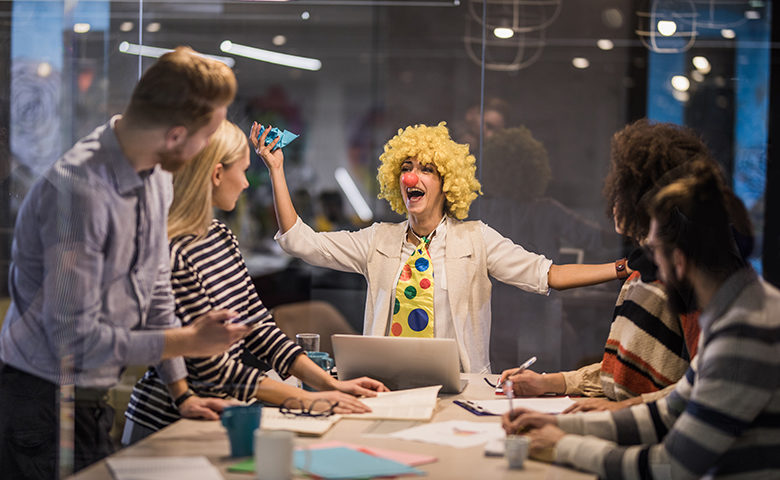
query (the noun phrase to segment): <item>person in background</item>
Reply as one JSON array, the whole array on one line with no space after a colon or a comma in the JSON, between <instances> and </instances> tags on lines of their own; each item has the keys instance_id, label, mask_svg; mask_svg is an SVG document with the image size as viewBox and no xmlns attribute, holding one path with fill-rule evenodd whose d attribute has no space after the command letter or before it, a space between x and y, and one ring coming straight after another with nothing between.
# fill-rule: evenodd
<instances>
[{"instance_id":1,"label":"person in background","mask_svg":"<svg viewBox=\"0 0 780 480\"><path fill-rule=\"evenodd\" d=\"M501 422L508 433L529 432L531 455L541 456L597 474L601 478L661 478L665 479L710 478L777 478L780 474L780 426L776 420L780 407L780 292L760 279L744 260L734 239L728 207L729 202L722 180L705 164L690 176L678 180L660 190L650 205L650 230L645 246L659 270L659 277L667 287L668 301L674 311L683 312L691 308L687 298L693 295L702 311L698 319L701 331L698 353L688 371L669 395L659 400L615 412L594 412L555 416L518 408L504 415Z\"/></svg>"},{"instance_id":2,"label":"person in background","mask_svg":"<svg viewBox=\"0 0 780 480\"><path fill-rule=\"evenodd\" d=\"M288 398L299 398L306 409L316 400L326 400L335 406L334 413L362 413L370 410L353 395L375 396L375 391L387 390L380 382L366 378L339 382L308 358L302 349L281 332L260 299L247 270L236 238L226 225L214 217L213 208L231 212L242 192L249 186L245 173L250 165L250 151L245 134L234 123L224 120L205 149L174 176L174 196L168 219L168 235L170 240L171 276L177 316L185 326L204 312L216 308L229 308L243 320L255 318L249 335L232 345L228 351L215 356L186 358L190 392L203 397L232 398L244 402L263 401L278 405ZM122 444L129 445L181 418L181 410L187 408L187 398L173 401L156 368L150 368L134 388L127 411ZM310 392L268 378L263 371L242 361L242 355L251 355L272 366L283 377L293 374L317 390L332 390L324 392ZM206 410L202 418L217 419L215 413Z\"/></svg>"},{"instance_id":3,"label":"person in background","mask_svg":"<svg viewBox=\"0 0 780 480\"><path fill-rule=\"evenodd\" d=\"M545 294L552 288L560 289L599 283L618 278L624 271L622 262L597 265L555 265L543 256L528 252L480 221L465 221L471 204L481 190L475 175L475 159L468 146L453 142L443 121L437 126L415 125L402 130L385 144L377 177L381 190L379 197L387 200L396 212L407 215L407 220L399 223L377 223L355 232L315 232L298 217L286 184L283 153L264 144L265 133L258 139L260 124L253 124L250 140L270 171L279 231L275 238L286 252L311 264L361 274L367 279L368 287L363 334L447 338L455 339L459 349L461 369L465 372L490 372L489 356L491 277L530 292Z\"/></svg>"},{"instance_id":4,"label":"person in background","mask_svg":"<svg viewBox=\"0 0 780 480\"><path fill-rule=\"evenodd\" d=\"M612 254L606 246L617 244L618 236L545 194L552 175L547 149L526 127L518 126L497 131L485 143L480 169L482 186L485 193L476 204L481 220L526 249L541 254L557 263L562 263L561 247L574 247L594 257ZM544 352L535 367L549 371L560 369L561 331L564 326L563 300L553 292L548 298L519 291L511 285L495 283L492 292L492 320L490 346L491 367L495 372L513 367L527 358ZM545 318L547 328L541 330L534 328L539 318ZM578 317L573 323L574 328L583 323Z\"/></svg>"},{"instance_id":5,"label":"person in background","mask_svg":"<svg viewBox=\"0 0 780 480\"><path fill-rule=\"evenodd\" d=\"M77 471L113 452L110 434L114 412L107 402L107 390L117 382L124 365L153 363L173 397L186 389L186 370L181 355L215 355L248 333L248 327L231 323L234 311L205 309L189 326L181 327L173 312L166 231L167 212L172 196L170 173L187 164L206 144L223 120L236 92L236 80L230 68L182 46L160 57L141 77L123 114L114 117L75 144L32 187L21 208L15 225L10 278L11 303L0 334L0 471L4 478L56 478L69 473L67 460L58 466L60 413L74 406L74 467ZM222 403L196 398L190 404L219 411Z\"/></svg>"},{"instance_id":6,"label":"person in background","mask_svg":"<svg viewBox=\"0 0 780 480\"><path fill-rule=\"evenodd\" d=\"M602 361L576 370L541 375L530 370L513 375L511 369L504 372L501 380L511 379L516 394L533 396L549 393L595 397L579 401L566 412L594 410L614 410L660 398L670 392L678 380L684 375L696 353L699 333L698 311L692 298L690 312L676 314L668 305L665 286L657 277L657 269L639 245L646 238L649 228L648 202L660 185L690 174L692 165L707 165L716 176L721 175L718 165L712 160L704 143L691 129L668 123L655 123L642 119L626 126L612 137L611 167L605 181L604 195L617 232L629 238L636 247L629 257L628 264L635 271L625 282L618 296ZM742 203L737 198L731 217L743 237L750 238L750 224L743 206L740 212L736 207Z\"/></svg>"},{"instance_id":7,"label":"person in background","mask_svg":"<svg viewBox=\"0 0 780 480\"><path fill-rule=\"evenodd\" d=\"M453 129L453 137L457 142L469 144L474 151L478 148L480 136L482 131L483 123L481 108L478 103L469 107L465 112L462 119ZM510 117L511 109L509 104L503 99L496 97L490 97L485 100L484 109L484 136L485 140L489 139L495 134L512 124Z\"/></svg>"}]
</instances>

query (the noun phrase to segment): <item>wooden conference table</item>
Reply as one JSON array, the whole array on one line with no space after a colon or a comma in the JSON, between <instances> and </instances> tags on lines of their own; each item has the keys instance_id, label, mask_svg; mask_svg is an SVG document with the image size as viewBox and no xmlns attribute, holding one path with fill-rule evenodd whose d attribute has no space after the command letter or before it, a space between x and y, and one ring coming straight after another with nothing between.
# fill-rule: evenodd
<instances>
[{"instance_id":1,"label":"wooden conference table","mask_svg":"<svg viewBox=\"0 0 780 480\"><path fill-rule=\"evenodd\" d=\"M366 433L387 433L412 426L409 422L397 422L386 420L362 420L345 418L337 422L327 433L320 437L296 437L296 446L335 440L434 456L438 458L436 462L416 467L426 472L427 478L468 479L595 479L595 476L559 466L528 460L523 469L509 469L505 458L484 456L484 446L468 448L454 448L440 445L385 438L362 436ZM231 480L252 480L252 475L228 472L227 467L238 462L229 456L229 443L224 429L218 421L199 421L183 419L132 446L118 452L113 456L204 456L219 469L225 478ZM470 383L460 395L441 395L431 421L464 420L482 422L500 422L499 417L473 415L451 401L458 399L481 400L495 398L494 390L484 382L481 375L465 374ZM104 460L68 478L75 480L109 479L113 478ZM494 380L499 376L491 375Z\"/></svg>"}]
</instances>

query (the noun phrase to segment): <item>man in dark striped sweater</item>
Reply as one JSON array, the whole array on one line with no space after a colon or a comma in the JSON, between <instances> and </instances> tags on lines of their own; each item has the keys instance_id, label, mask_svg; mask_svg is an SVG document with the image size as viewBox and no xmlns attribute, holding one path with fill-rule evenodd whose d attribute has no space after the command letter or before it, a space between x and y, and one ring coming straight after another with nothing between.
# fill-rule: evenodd
<instances>
[{"instance_id":1,"label":"man in dark striped sweater","mask_svg":"<svg viewBox=\"0 0 780 480\"><path fill-rule=\"evenodd\" d=\"M688 372L669 396L658 401L615 412L599 412L555 417L519 409L505 415L503 422L508 434L530 428L531 454L594 472L603 478L780 478L780 291L762 281L741 259L734 243L723 198L724 187L712 173L704 169L695 176L676 181L659 192L651 206L652 223L647 245L669 290L670 305L680 307L687 295L694 295L702 308L699 352Z\"/></svg>"}]
</instances>

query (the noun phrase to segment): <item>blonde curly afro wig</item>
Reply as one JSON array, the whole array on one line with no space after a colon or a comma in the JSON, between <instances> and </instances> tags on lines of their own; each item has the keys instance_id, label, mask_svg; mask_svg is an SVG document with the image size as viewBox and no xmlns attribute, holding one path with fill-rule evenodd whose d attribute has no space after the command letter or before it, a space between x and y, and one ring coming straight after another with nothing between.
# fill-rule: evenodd
<instances>
[{"instance_id":1,"label":"blonde curly afro wig","mask_svg":"<svg viewBox=\"0 0 780 480\"><path fill-rule=\"evenodd\" d=\"M445 121L435 126L417 125L399 129L397 134L385 144L377 177L380 187L378 198L386 199L394 211L401 214L407 214L406 207L401 196L400 183L401 164L408 158L415 158L423 165L434 163L442 179L442 186L445 197L445 213L459 219L466 219L471 204L481 192L481 186L475 175L476 170L475 157L469 153L469 145L457 143L451 139Z\"/></svg>"}]
</instances>

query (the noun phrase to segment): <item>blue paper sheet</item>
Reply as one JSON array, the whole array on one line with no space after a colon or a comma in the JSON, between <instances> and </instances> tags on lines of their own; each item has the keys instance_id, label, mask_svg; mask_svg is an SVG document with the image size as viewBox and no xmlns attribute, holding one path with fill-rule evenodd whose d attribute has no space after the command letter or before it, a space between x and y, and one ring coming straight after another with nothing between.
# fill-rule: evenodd
<instances>
[{"instance_id":1,"label":"blue paper sheet","mask_svg":"<svg viewBox=\"0 0 780 480\"><path fill-rule=\"evenodd\" d=\"M280 130L274 126L269 132L265 139L265 145L269 145L275 139L280 136L281 137L274 150L284 147L300 136L286 130ZM265 130L266 126L261 126L257 139L259 140Z\"/></svg>"},{"instance_id":2,"label":"blue paper sheet","mask_svg":"<svg viewBox=\"0 0 780 480\"><path fill-rule=\"evenodd\" d=\"M401 463L367 454L350 448L342 447L295 451L294 456L294 463L296 468L325 479L348 479L365 478L411 474L422 475L422 471Z\"/></svg>"}]
</instances>

